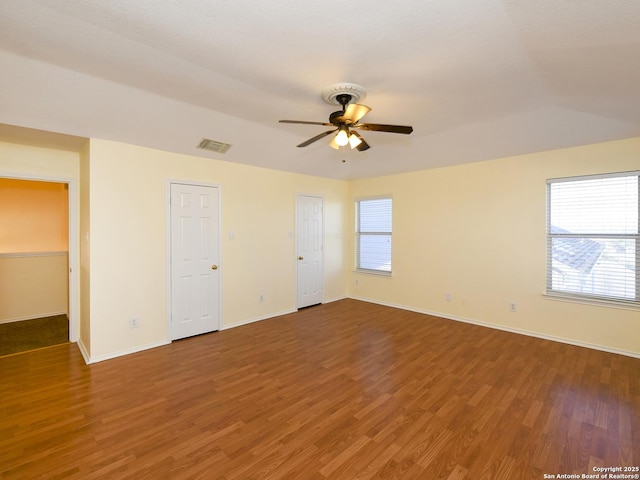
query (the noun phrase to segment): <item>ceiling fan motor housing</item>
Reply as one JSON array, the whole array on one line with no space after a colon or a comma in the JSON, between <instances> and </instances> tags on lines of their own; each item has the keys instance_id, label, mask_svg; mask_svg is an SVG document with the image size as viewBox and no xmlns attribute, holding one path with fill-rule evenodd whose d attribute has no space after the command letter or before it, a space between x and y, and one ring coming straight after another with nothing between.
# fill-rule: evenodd
<instances>
[{"instance_id":1,"label":"ceiling fan motor housing","mask_svg":"<svg viewBox=\"0 0 640 480\"><path fill-rule=\"evenodd\" d=\"M344 114L344 110L340 110L338 111L332 112L329 117L329 122L332 124L337 126L344 123L344 119L342 118Z\"/></svg>"}]
</instances>

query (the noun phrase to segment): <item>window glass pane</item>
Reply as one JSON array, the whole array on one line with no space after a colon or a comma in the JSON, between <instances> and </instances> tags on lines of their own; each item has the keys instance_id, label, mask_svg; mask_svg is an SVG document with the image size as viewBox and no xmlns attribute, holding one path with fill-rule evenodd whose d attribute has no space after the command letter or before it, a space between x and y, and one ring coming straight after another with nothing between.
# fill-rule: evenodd
<instances>
[{"instance_id":1,"label":"window glass pane","mask_svg":"<svg viewBox=\"0 0 640 480\"><path fill-rule=\"evenodd\" d=\"M550 233L605 234L638 234L638 175L607 178L601 178L564 182L550 183Z\"/></svg>"},{"instance_id":2,"label":"window glass pane","mask_svg":"<svg viewBox=\"0 0 640 480\"><path fill-rule=\"evenodd\" d=\"M552 238L551 286L552 290L570 293L579 293L597 296L633 300L636 295L636 239L601 239L579 238Z\"/></svg>"},{"instance_id":3,"label":"window glass pane","mask_svg":"<svg viewBox=\"0 0 640 480\"><path fill-rule=\"evenodd\" d=\"M392 208L392 201L389 197L384 199L364 200L359 202L359 232L392 232L392 218L391 214Z\"/></svg>"},{"instance_id":4,"label":"window glass pane","mask_svg":"<svg viewBox=\"0 0 640 480\"><path fill-rule=\"evenodd\" d=\"M547 279L548 290L614 300L621 300L640 303L640 288L637 262L640 257L639 212L639 172L629 172L603 177L585 177L549 182L549 208L548 229L549 253Z\"/></svg>"},{"instance_id":5,"label":"window glass pane","mask_svg":"<svg viewBox=\"0 0 640 480\"><path fill-rule=\"evenodd\" d=\"M391 245L392 223L392 198L379 198L356 201L357 218L356 223L356 268L366 270L373 270L387 273L391 273Z\"/></svg>"},{"instance_id":6,"label":"window glass pane","mask_svg":"<svg viewBox=\"0 0 640 480\"><path fill-rule=\"evenodd\" d=\"M383 271L391 272L391 235L360 235L358 247L359 255L359 261L358 268Z\"/></svg>"}]
</instances>

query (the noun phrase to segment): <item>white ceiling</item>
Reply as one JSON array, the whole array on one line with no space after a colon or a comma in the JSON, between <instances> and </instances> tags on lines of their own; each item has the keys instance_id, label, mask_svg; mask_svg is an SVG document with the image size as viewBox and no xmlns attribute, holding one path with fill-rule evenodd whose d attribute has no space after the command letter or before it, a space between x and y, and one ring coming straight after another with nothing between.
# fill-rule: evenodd
<instances>
[{"instance_id":1,"label":"white ceiling","mask_svg":"<svg viewBox=\"0 0 640 480\"><path fill-rule=\"evenodd\" d=\"M165 150L326 177L348 179L406 172L640 135L640 0L429 0L399 1L238 0L231 2L204 0L0 0L0 122L76 136L116 140ZM372 107L364 122L412 125L415 131L409 136L376 132L361 132L373 148L364 152L332 150L323 139L302 150L295 145L327 129L321 126L278 124L279 119L325 121L336 108L323 102L319 93L326 87L339 82L359 83L367 89L367 98L359 102ZM194 148L204 136L234 145L226 154L217 154Z\"/></svg>"}]
</instances>

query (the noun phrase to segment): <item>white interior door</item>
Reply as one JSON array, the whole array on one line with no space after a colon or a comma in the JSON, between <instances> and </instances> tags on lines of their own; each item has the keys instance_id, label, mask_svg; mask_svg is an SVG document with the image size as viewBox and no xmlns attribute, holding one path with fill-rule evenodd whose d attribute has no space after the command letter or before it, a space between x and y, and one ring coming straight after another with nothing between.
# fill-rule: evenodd
<instances>
[{"instance_id":1,"label":"white interior door","mask_svg":"<svg viewBox=\"0 0 640 480\"><path fill-rule=\"evenodd\" d=\"M298 194L297 201L297 307L302 308L323 302L323 198Z\"/></svg>"},{"instance_id":2,"label":"white interior door","mask_svg":"<svg viewBox=\"0 0 640 480\"><path fill-rule=\"evenodd\" d=\"M171 331L173 340L210 332L219 329L219 302L220 294L219 267L219 189L216 187L173 183L170 191L171 241Z\"/></svg>"}]
</instances>

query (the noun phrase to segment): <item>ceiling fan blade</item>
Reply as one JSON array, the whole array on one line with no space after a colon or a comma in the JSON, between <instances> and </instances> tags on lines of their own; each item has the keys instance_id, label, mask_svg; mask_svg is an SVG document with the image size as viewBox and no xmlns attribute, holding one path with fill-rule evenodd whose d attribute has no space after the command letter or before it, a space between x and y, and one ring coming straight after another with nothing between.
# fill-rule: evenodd
<instances>
[{"instance_id":1,"label":"ceiling fan blade","mask_svg":"<svg viewBox=\"0 0 640 480\"><path fill-rule=\"evenodd\" d=\"M371 147L370 146L358 132L351 130L351 134L356 136L361 142L354 148L359 151L363 151L367 150Z\"/></svg>"},{"instance_id":2,"label":"ceiling fan blade","mask_svg":"<svg viewBox=\"0 0 640 480\"><path fill-rule=\"evenodd\" d=\"M358 128L363 130L384 132L404 134L408 134L412 133L413 129L411 126L392 125L378 124L370 124L364 123L362 124L352 125L352 128Z\"/></svg>"},{"instance_id":3,"label":"ceiling fan blade","mask_svg":"<svg viewBox=\"0 0 640 480\"><path fill-rule=\"evenodd\" d=\"M314 125L332 126L332 124L331 123L321 122L305 121L291 120L279 120L279 123L303 124Z\"/></svg>"},{"instance_id":4,"label":"ceiling fan blade","mask_svg":"<svg viewBox=\"0 0 640 480\"><path fill-rule=\"evenodd\" d=\"M329 130L315 136L296 146L299 147L305 147L318 140L322 138L335 132L337 130Z\"/></svg>"},{"instance_id":5,"label":"ceiling fan blade","mask_svg":"<svg viewBox=\"0 0 640 480\"><path fill-rule=\"evenodd\" d=\"M342 117L344 120L344 122L350 125L354 125L372 109L368 106L357 104L348 104Z\"/></svg>"}]
</instances>

